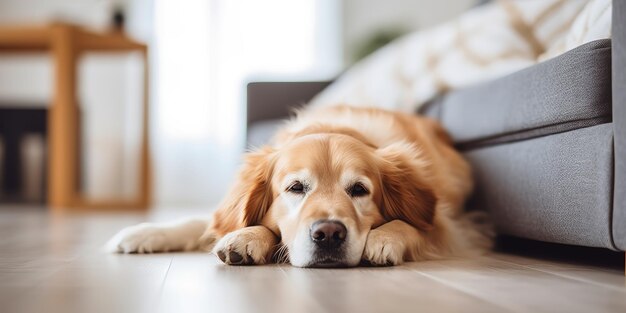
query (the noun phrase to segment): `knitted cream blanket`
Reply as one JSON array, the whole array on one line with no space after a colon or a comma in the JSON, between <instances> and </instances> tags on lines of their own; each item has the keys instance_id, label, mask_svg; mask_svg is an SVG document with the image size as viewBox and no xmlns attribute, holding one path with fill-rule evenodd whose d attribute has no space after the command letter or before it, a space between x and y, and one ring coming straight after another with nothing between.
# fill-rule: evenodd
<instances>
[{"instance_id":1,"label":"knitted cream blanket","mask_svg":"<svg viewBox=\"0 0 626 313\"><path fill-rule=\"evenodd\" d=\"M560 54L593 40L610 37L611 11L611 0L519 0L502 0L474 8L453 21L428 30L414 32L389 44L355 65L311 102L313 106L333 105L339 103L363 106L373 106L412 112L437 95L445 92L503 76Z\"/></svg>"}]
</instances>

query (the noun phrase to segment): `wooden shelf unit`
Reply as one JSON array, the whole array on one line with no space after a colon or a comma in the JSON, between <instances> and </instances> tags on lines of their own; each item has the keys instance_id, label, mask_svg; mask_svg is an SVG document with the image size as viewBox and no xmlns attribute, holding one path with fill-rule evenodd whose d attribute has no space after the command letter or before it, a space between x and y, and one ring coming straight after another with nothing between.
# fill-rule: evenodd
<instances>
[{"instance_id":1,"label":"wooden shelf unit","mask_svg":"<svg viewBox=\"0 0 626 313\"><path fill-rule=\"evenodd\" d=\"M51 53L54 65L53 90L53 97L48 116L48 164L47 201L53 211L76 210L105 210L134 209L143 210L149 208L151 196L151 175L150 166L148 120L149 107L148 90L148 49L146 45L131 39L119 32L95 32L67 23L53 23L48 25L38 26L0 26L0 53L14 53L47 52ZM141 138L138 195L132 200L114 199L103 201L90 200L80 193L78 183L80 159L79 142L79 117L76 97L77 89L77 61L84 52L140 52L143 57L144 74L143 107Z\"/></svg>"}]
</instances>

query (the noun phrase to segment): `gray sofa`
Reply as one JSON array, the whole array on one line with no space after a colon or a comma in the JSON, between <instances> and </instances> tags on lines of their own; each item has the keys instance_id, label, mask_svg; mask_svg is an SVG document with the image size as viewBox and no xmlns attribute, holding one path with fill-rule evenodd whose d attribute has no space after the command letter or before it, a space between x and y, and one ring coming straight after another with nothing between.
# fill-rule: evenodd
<instances>
[{"instance_id":1,"label":"gray sofa","mask_svg":"<svg viewBox=\"0 0 626 313\"><path fill-rule=\"evenodd\" d=\"M626 251L626 21L622 18L626 12L626 1L614 0L613 5L613 20L612 39L599 40L586 44L555 58L496 80L445 94L425 106L418 112L439 120L449 131L456 144L473 166L477 190L467 204L469 209L487 210L492 216L498 231L502 234L543 241L593 247L600 247L620 251ZM326 86L329 82L258 82L248 84L248 138L251 145L257 146L266 142L292 107L305 103Z\"/></svg>"}]
</instances>

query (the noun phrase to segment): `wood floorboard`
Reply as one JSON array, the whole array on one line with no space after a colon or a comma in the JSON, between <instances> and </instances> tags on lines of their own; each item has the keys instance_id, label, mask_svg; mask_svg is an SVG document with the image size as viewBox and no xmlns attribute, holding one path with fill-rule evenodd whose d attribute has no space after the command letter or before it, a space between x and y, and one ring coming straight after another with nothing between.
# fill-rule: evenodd
<instances>
[{"instance_id":1,"label":"wood floorboard","mask_svg":"<svg viewBox=\"0 0 626 313\"><path fill-rule=\"evenodd\" d=\"M449 286L497 304L517 312L552 312L556 310L566 312L623 312L626 308L626 289L618 290L560 276L526 267L515 263L501 261L493 255L473 260L458 260L435 262L422 262L417 269L423 274L445 283Z\"/></svg>"},{"instance_id":2,"label":"wood floorboard","mask_svg":"<svg viewBox=\"0 0 626 313\"><path fill-rule=\"evenodd\" d=\"M583 265L561 261L560 262L541 260L514 255L502 254L495 254L492 256L496 259L512 263L532 269L575 280L608 288L612 288L616 290L623 290L626 286L626 277L622 271L617 269L590 265Z\"/></svg>"},{"instance_id":3,"label":"wood floorboard","mask_svg":"<svg viewBox=\"0 0 626 313\"><path fill-rule=\"evenodd\" d=\"M415 270L416 263L411 263L396 267L339 269L302 269L285 266L284 270L294 283L296 288L312 296L319 301L327 312L425 312L508 312L505 308L452 288L430 278L417 274Z\"/></svg>"},{"instance_id":4,"label":"wood floorboard","mask_svg":"<svg viewBox=\"0 0 626 313\"><path fill-rule=\"evenodd\" d=\"M365 267L348 269L299 269L285 264L262 266L225 266L213 256L205 253L138 255L113 255L102 253L101 246L120 228L147 220L169 220L189 213L172 211L145 215L131 214L91 214L51 215L40 209L0 209L0 312L122 312L273 312L514 312L626 312L626 288L624 274L615 268L496 252L481 258L470 260L429 261L382 268Z\"/></svg>"}]
</instances>

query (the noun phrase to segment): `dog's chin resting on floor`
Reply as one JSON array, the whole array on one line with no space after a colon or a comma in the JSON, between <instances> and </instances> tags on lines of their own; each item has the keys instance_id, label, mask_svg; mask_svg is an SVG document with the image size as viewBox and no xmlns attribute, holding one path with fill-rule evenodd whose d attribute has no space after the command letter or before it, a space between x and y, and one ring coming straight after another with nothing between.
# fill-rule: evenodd
<instances>
[{"instance_id":1,"label":"dog's chin resting on floor","mask_svg":"<svg viewBox=\"0 0 626 313\"><path fill-rule=\"evenodd\" d=\"M145 253L200 250L213 251L225 264L236 265L266 264L272 262L288 262L297 267L347 267L361 264L382 265L396 265L404 262L453 257L469 257L481 254L492 246L492 230L484 215L463 212L463 205L472 188L471 172L467 163L453 147L450 139L438 123L427 118L378 109L337 106L303 110L277 133L272 144L247 154L235 184L217 210L207 219L191 219L165 224L141 224L123 229L106 244L110 251L124 253Z\"/></svg>"}]
</instances>

